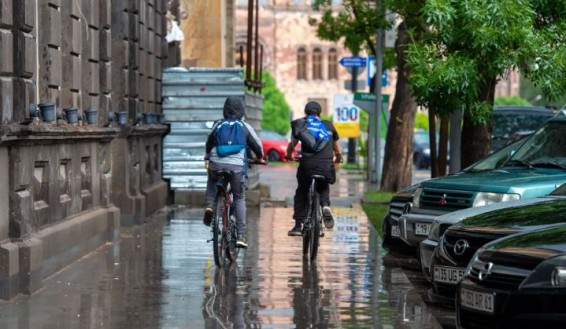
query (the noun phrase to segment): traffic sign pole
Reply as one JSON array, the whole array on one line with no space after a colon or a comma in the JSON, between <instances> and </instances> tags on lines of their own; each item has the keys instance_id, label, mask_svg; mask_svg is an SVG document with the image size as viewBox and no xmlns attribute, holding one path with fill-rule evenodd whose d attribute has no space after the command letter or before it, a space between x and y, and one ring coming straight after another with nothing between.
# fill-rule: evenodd
<instances>
[{"instance_id":1,"label":"traffic sign pole","mask_svg":"<svg viewBox=\"0 0 566 329\"><path fill-rule=\"evenodd\" d=\"M378 190L380 189L381 177L382 174L381 169L381 126L379 118L382 108L382 80L379 78L383 71L383 49L384 31L382 27L378 27L376 35L376 70L378 77L375 82L376 108L377 115L374 116L375 132L374 140L375 150L375 158L374 162L375 166L372 170L374 176L370 178L370 183L376 184ZM377 19L384 20L384 12L381 0L376 0Z\"/></svg>"}]
</instances>

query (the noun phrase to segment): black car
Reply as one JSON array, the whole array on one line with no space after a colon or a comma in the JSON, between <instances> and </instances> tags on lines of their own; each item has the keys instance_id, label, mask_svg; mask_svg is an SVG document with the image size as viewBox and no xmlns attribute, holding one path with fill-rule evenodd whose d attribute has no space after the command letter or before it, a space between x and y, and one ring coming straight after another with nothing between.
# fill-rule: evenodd
<instances>
[{"instance_id":1,"label":"black car","mask_svg":"<svg viewBox=\"0 0 566 329\"><path fill-rule=\"evenodd\" d=\"M419 185L412 185L394 194L390 201L388 210L382 222L383 240L383 246L388 249L396 249L402 252L409 247L400 239L398 223L399 218L403 213L407 211L407 207L410 207L413 199L414 192Z\"/></svg>"},{"instance_id":2,"label":"black car","mask_svg":"<svg viewBox=\"0 0 566 329\"><path fill-rule=\"evenodd\" d=\"M413 138L413 162L414 166L418 169L426 169L430 167L431 161L430 152L430 148L429 131L415 131ZM438 141L438 135L436 140Z\"/></svg>"},{"instance_id":3,"label":"black car","mask_svg":"<svg viewBox=\"0 0 566 329\"><path fill-rule=\"evenodd\" d=\"M546 328L566 328L566 225L562 224L547 228L514 235L492 242L479 249L468 266L463 280L459 283L456 303L457 325L459 329Z\"/></svg>"},{"instance_id":4,"label":"black car","mask_svg":"<svg viewBox=\"0 0 566 329\"><path fill-rule=\"evenodd\" d=\"M566 223L566 183L546 196L543 202L533 203L500 209L470 217L457 224L450 226L444 233L435 251L431 262L432 286L433 286L431 296L434 301L453 306L457 284L464 275L465 270L476 251L484 245L497 239L523 232L531 231L552 225Z\"/></svg>"},{"instance_id":5,"label":"black car","mask_svg":"<svg viewBox=\"0 0 566 329\"><path fill-rule=\"evenodd\" d=\"M531 132L537 129L548 120L552 118L557 112L551 108L526 106L494 106L492 122L491 151L497 150L504 146L516 134L522 134Z\"/></svg>"}]
</instances>

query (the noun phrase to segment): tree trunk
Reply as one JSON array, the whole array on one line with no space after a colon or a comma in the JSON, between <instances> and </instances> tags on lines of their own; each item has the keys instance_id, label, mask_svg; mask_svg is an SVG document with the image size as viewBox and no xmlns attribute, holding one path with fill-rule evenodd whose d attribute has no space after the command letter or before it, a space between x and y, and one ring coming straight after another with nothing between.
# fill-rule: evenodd
<instances>
[{"instance_id":1,"label":"tree trunk","mask_svg":"<svg viewBox=\"0 0 566 329\"><path fill-rule=\"evenodd\" d=\"M429 128L429 142L430 158L430 162L431 178L438 177L437 151L436 130L437 132L436 125L436 111L430 107L428 112Z\"/></svg>"},{"instance_id":2,"label":"tree trunk","mask_svg":"<svg viewBox=\"0 0 566 329\"><path fill-rule=\"evenodd\" d=\"M489 154L490 150L491 120L486 123L486 122L477 123L473 121L469 111L465 111L462 129L462 136L461 140L466 142L461 143L461 162L462 168L465 168L476 162ZM479 97L479 101L486 102L493 105L495 91L496 79L494 78L487 81L484 85L481 93Z\"/></svg>"},{"instance_id":3,"label":"tree trunk","mask_svg":"<svg viewBox=\"0 0 566 329\"><path fill-rule=\"evenodd\" d=\"M388 126L384 156L383 170L383 174L381 182L381 190L386 191L395 192L407 186L411 185L412 180L413 144L413 135L414 123L417 107L414 97L412 95L408 82L408 72L405 66L405 55L406 45L411 41L408 37L407 28L404 21L398 26L398 38L396 44L397 64L398 74L396 86L396 91L390 115Z\"/></svg>"},{"instance_id":4,"label":"tree trunk","mask_svg":"<svg viewBox=\"0 0 566 329\"><path fill-rule=\"evenodd\" d=\"M440 131L438 157L438 162L437 160L438 168L438 176L445 176L448 163L447 164L448 150L448 145L449 123L449 116L445 115L440 118Z\"/></svg>"}]
</instances>

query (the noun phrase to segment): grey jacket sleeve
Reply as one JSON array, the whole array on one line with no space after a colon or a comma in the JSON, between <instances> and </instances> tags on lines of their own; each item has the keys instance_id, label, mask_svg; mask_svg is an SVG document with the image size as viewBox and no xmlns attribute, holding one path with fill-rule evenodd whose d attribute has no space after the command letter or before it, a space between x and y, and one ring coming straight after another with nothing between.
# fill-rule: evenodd
<instances>
[{"instance_id":1,"label":"grey jacket sleeve","mask_svg":"<svg viewBox=\"0 0 566 329\"><path fill-rule=\"evenodd\" d=\"M255 155L259 158L263 158L264 154L263 148L262 145L261 140L258 136L253 127L246 122L244 122L244 126L245 125L248 132L247 139L246 141L248 146Z\"/></svg>"}]
</instances>

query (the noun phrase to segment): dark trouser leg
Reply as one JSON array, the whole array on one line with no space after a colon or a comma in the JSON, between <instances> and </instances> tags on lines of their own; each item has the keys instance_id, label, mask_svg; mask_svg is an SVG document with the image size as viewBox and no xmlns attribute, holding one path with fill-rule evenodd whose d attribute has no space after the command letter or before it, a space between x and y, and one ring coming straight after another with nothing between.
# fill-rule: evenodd
<instances>
[{"instance_id":1,"label":"dark trouser leg","mask_svg":"<svg viewBox=\"0 0 566 329\"><path fill-rule=\"evenodd\" d=\"M214 202L216 197L217 191L216 185L217 179L217 177L215 173L211 170L208 171L208 175L207 186L205 196L205 206L212 205Z\"/></svg>"},{"instance_id":2,"label":"dark trouser leg","mask_svg":"<svg viewBox=\"0 0 566 329\"><path fill-rule=\"evenodd\" d=\"M320 199L320 203L322 207L326 206L330 206L330 199L329 195L330 189L328 182L322 180L318 180L320 181L317 181L317 192L319 193Z\"/></svg>"},{"instance_id":3,"label":"dark trouser leg","mask_svg":"<svg viewBox=\"0 0 566 329\"><path fill-rule=\"evenodd\" d=\"M305 168L299 167L296 174L298 185L295 193L294 200L294 213L293 217L296 221L297 224L302 223L307 213L306 209L308 201L308 193L310 182L310 174Z\"/></svg>"},{"instance_id":4,"label":"dark trouser leg","mask_svg":"<svg viewBox=\"0 0 566 329\"><path fill-rule=\"evenodd\" d=\"M246 224L246 216L245 193L245 179L242 171L241 171L234 174L230 183L231 185L233 195L234 213L236 219L236 223L238 234L246 234L247 225Z\"/></svg>"}]
</instances>

